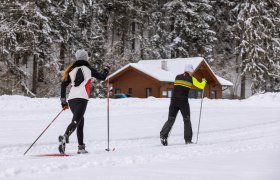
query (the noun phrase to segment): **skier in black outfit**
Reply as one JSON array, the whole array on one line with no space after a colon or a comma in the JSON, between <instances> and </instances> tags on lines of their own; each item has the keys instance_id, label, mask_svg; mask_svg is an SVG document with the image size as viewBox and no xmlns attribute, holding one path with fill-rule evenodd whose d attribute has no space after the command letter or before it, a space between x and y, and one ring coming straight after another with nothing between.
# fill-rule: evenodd
<instances>
[{"instance_id":1,"label":"skier in black outfit","mask_svg":"<svg viewBox=\"0 0 280 180\"><path fill-rule=\"evenodd\" d=\"M192 86L193 85L200 89L204 89L204 88L206 84L206 80L204 79L200 83L194 76L193 78L192 74L194 70L192 65L188 64L186 64L184 70L185 71L183 74L177 75L174 84L174 90L169 108L168 120L167 120L162 129L160 133L160 137L161 143L165 146L169 145L167 139L174 123L179 110L180 110L183 117L184 125L184 135L185 143L187 144L191 144L192 142L192 128L190 118L190 109L188 101L188 97L189 91Z\"/></svg>"},{"instance_id":2,"label":"skier in black outfit","mask_svg":"<svg viewBox=\"0 0 280 180\"><path fill-rule=\"evenodd\" d=\"M69 137L77 127L78 149L78 154L85 153L89 153L85 149L85 145L83 141L84 116L89 98L90 84L93 78L101 80L105 80L108 74L110 67L106 66L103 72L99 73L89 65L88 61L88 53L84 50L79 50L75 53L76 61L65 69L62 79L61 88L61 105L64 110L69 108L67 103L69 103L70 109L73 114L72 122L68 126L64 135L59 136L59 150L61 154L65 154L65 143L69 143ZM66 100L66 88L71 82L71 87L70 92L67 98L68 102Z\"/></svg>"}]
</instances>

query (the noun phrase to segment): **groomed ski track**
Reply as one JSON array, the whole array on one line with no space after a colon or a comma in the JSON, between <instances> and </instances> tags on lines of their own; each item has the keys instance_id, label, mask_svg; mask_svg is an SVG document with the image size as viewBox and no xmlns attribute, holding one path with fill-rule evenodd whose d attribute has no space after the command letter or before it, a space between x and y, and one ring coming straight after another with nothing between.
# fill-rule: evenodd
<instances>
[{"instance_id":1,"label":"groomed ski track","mask_svg":"<svg viewBox=\"0 0 280 180\"><path fill-rule=\"evenodd\" d=\"M44 128L59 109L59 99L34 99L18 96L0 96L1 120L3 125L1 129L0 160L0 179L48 179L60 176L56 179L75 179L75 177L86 179L168 179L172 177L183 179L188 176L192 179L218 178L231 179L247 179L247 178L276 180L280 175L280 121L279 114L280 104L273 95L241 101L237 100L211 100L205 99L203 106L200 132L198 144L185 145L183 138L183 121L179 113L169 139L169 146L163 147L159 140L159 131L167 117L169 103L169 99L133 99L111 100L111 127L110 148L116 150L108 152L104 150L107 148L106 109L106 100L92 99L89 104L85 119L85 140L89 154L64 157L39 157L34 155L53 153L58 153L57 146L57 136L64 132L67 125L70 121L71 115L70 111L63 113L47 132L30 151L26 156L22 155L36 137ZM193 141L196 141L197 126L200 100L190 100L193 131ZM65 151L70 154L75 154L77 150L76 134L74 132ZM12 107L13 102L16 107ZM4 105L5 100L8 104Z\"/></svg>"}]
</instances>

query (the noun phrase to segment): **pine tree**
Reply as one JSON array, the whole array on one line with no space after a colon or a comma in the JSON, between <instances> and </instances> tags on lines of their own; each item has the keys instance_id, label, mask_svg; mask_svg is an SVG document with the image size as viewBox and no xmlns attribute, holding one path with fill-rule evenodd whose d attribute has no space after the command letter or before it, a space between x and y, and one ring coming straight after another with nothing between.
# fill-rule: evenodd
<instances>
[{"instance_id":1,"label":"pine tree","mask_svg":"<svg viewBox=\"0 0 280 180\"><path fill-rule=\"evenodd\" d=\"M253 93L261 91L266 90L267 86L273 86L269 88L275 89L273 80L274 82L279 76L277 74L279 62L277 58L278 50L280 45L279 40L279 34L277 34L278 28L277 27L278 21L277 17L278 13L275 14L275 12L279 12L279 4L274 1L267 2L247 0L244 2L238 2L234 9L231 12L235 14L236 20L236 24L231 27L232 31L231 32L237 44L235 52L236 56L239 57L240 68L242 73L241 84L241 98L245 98L245 75L248 74L252 76L253 83L252 86L252 91ZM274 11L268 14L272 7Z\"/></svg>"},{"instance_id":2,"label":"pine tree","mask_svg":"<svg viewBox=\"0 0 280 180\"><path fill-rule=\"evenodd\" d=\"M216 41L216 35L214 31L210 29L209 23L213 22L214 18L211 14L212 7L208 1L192 1L194 2L179 0L172 0L163 5L161 13L158 14L160 19L159 23L157 25L157 34L153 37L158 50L159 54L162 54L163 58L189 57L194 56L203 56L210 60L212 56L213 43Z\"/></svg>"},{"instance_id":3,"label":"pine tree","mask_svg":"<svg viewBox=\"0 0 280 180\"><path fill-rule=\"evenodd\" d=\"M8 2L4 2L5 7L8 9L2 16L5 19L3 24L1 23L1 28L2 51L1 56L5 62L7 71L6 71L5 75L10 77L7 80L8 86L7 84L6 88L12 91L9 93L21 93L22 89L26 95L36 96L31 91L28 84L29 73L23 70L21 67L24 64L20 61L21 57L25 57L31 53L35 47L35 43L33 29L36 28L36 24L35 24L30 21L30 17L34 15L34 4L27 2L20 4L6 1Z\"/></svg>"},{"instance_id":4,"label":"pine tree","mask_svg":"<svg viewBox=\"0 0 280 180\"><path fill-rule=\"evenodd\" d=\"M0 35L1 39L0 70L0 75L4 82L0 86L0 92L22 94L33 96L52 96L59 95L59 79L61 71L69 64L74 61L74 54L77 49L83 48L90 52L90 64L101 71L105 63L112 64L112 72L131 62L136 62L140 59L151 59L185 57L203 56L214 66L223 70L218 72L228 75L232 67L238 67L242 80L242 93L241 97L245 98L245 77L252 77L253 82L252 87L252 92L267 91L279 91L279 64L280 42L279 0L258 1L250 0L217 0L213 1L205 0L164 0L160 1L154 0L147 1L135 0L64 0L49 1L43 0L18 2L11 0L2 0L0 6ZM95 97L104 97L105 85L101 82L96 80L91 94Z\"/></svg>"},{"instance_id":5,"label":"pine tree","mask_svg":"<svg viewBox=\"0 0 280 180\"><path fill-rule=\"evenodd\" d=\"M237 70L234 52L234 44L228 29L236 22L230 13L229 14L230 10L234 8L236 4L233 2L226 0L218 0L210 2L213 7L213 13L215 18L215 22L210 24L212 28L216 33L217 40L214 44L213 55L214 62L210 62L210 64L216 74L229 80L234 83L234 86L229 88L231 98L235 98L236 93L239 82L238 79L238 75L235 74Z\"/></svg>"}]
</instances>

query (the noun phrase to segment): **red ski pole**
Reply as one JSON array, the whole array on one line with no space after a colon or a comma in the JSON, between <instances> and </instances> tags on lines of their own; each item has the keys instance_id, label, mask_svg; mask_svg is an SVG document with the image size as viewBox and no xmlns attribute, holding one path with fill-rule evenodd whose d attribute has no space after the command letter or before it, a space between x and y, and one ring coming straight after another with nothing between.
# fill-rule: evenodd
<instances>
[{"instance_id":1,"label":"red ski pole","mask_svg":"<svg viewBox=\"0 0 280 180\"><path fill-rule=\"evenodd\" d=\"M51 122L39 136L31 145L25 152L24 155L26 154L37 141L45 132L50 126L58 117L65 109L62 109L58 114Z\"/></svg>"},{"instance_id":2,"label":"red ski pole","mask_svg":"<svg viewBox=\"0 0 280 180\"><path fill-rule=\"evenodd\" d=\"M110 90L109 77L107 80L107 133L108 139L106 140L108 140L107 144L108 146L106 150L106 151L110 151L110 144L109 146L110 141L109 136L110 136L110 132L109 129L110 131L109 127L110 129L109 122L109 109L110 111L109 106L109 102Z\"/></svg>"}]
</instances>

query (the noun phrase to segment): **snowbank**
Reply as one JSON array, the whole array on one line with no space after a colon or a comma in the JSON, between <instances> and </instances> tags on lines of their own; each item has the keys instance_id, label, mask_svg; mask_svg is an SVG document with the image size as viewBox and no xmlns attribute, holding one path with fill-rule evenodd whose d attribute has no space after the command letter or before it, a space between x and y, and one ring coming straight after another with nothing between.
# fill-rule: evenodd
<instances>
[{"instance_id":1,"label":"snowbank","mask_svg":"<svg viewBox=\"0 0 280 180\"><path fill-rule=\"evenodd\" d=\"M267 103L271 102L280 103L280 93L266 93L262 94L256 94L248 98L247 101L254 102L258 102Z\"/></svg>"}]
</instances>

